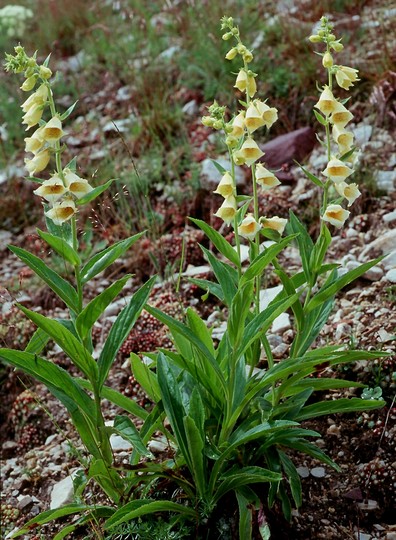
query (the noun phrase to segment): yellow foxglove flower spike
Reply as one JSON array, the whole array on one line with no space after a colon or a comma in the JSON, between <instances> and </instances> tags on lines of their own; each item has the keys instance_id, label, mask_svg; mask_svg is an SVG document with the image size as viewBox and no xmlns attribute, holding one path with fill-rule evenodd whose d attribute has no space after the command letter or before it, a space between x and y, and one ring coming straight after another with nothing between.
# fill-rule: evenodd
<instances>
[{"instance_id":1,"label":"yellow foxglove flower spike","mask_svg":"<svg viewBox=\"0 0 396 540\"><path fill-rule=\"evenodd\" d=\"M261 228L261 226L254 218L252 214L248 214L243 220L241 224L238 228L239 235L250 240L254 240L257 233Z\"/></svg>"},{"instance_id":2,"label":"yellow foxglove flower spike","mask_svg":"<svg viewBox=\"0 0 396 540\"><path fill-rule=\"evenodd\" d=\"M231 224L235 216L237 209L235 196L230 196L225 199L223 203L219 209L214 215L220 218L227 224Z\"/></svg>"},{"instance_id":3,"label":"yellow foxglove flower spike","mask_svg":"<svg viewBox=\"0 0 396 540\"><path fill-rule=\"evenodd\" d=\"M243 158L245 163L250 166L258 159L264 155L264 154L261 150L257 144L252 138L248 137L243 144L238 154Z\"/></svg>"},{"instance_id":4,"label":"yellow foxglove flower spike","mask_svg":"<svg viewBox=\"0 0 396 540\"><path fill-rule=\"evenodd\" d=\"M328 86L325 86L320 96L318 102L314 106L321 112L326 116L327 116L333 112L336 106L337 102Z\"/></svg>"},{"instance_id":5,"label":"yellow foxglove flower spike","mask_svg":"<svg viewBox=\"0 0 396 540\"><path fill-rule=\"evenodd\" d=\"M31 175L42 171L46 168L50 160L50 154L48 150L42 150L36 154L32 159L25 158L24 163L25 161L25 166L28 171Z\"/></svg>"},{"instance_id":6,"label":"yellow foxglove flower spike","mask_svg":"<svg viewBox=\"0 0 396 540\"><path fill-rule=\"evenodd\" d=\"M263 228L268 228L276 231L280 234L282 235L286 226L287 222L287 219L278 217L279 216L275 216L271 218L261 218L260 221L262 224Z\"/></svg>"},{"instance_id":7,"label":"yellow foxglove flower spike","mask_svg":"<svg viewBox=\"0 0 396 540\"><path fill-rule=\"evenodd\" d=\"M353 169L349 168L345 163L340 160L333 158L328 163L327 168L321 173L325 176L329 178L336 183L344 181L348 177L354 172Z\"/></svg>"},{"instance_id":8,"label":"yellow foxglove flower spike","mask_svg":"<svg viewBox=\"0 0 396 540\"><path fill-rule=\"evenodd\" d=\"M275 175L264 167L260 162L256 166L256 181L262 188L265 191L269 190L281 184L281 183Z\"/></svg>"},{"instance_id":9,"label":"yellow foxglove flower spike","mask_svg":"<svg viewBox=\"0 0 396 540\"><path fill-rule=\"evenodd\" d=\"M340 182L335 184L335 188L340 195L346 199L347 199L348 203L348 207L350 207L353 203L361 194L357 186L357 184L353 183L352 184L348 184L344 182Z\"/></svg>"},{"instance_id":10,"label":"yellow foxglove flower spike","mask_svg":"<svg viewBox=\"0 0 396 540\"><path fill-rule=\"evenodd\" d=\"M344 224L346 220L349 217L350 213L349 211L344 209L339 205L335 204L332 204L327 207L325 212L321 219L332 224L333 225L338 228L341 228Z\"/></svg>"},{"instance_id":11,"label":"yellow foxglove flower spike","mask_svg":"<svg viewBox=\"0 0 396 540\"><path fill-rule=\"evenodd\" d=\"M69 220L76 212L76 207L74 203L71 199L67 199L60 203L55 203L53 208L46 212L45 211L45 215L53 221L57 225L61 225L65 222Z\"/></svg>"},{"instance_id":12,"label":"yellow foxglove flower spike","mask_svg":"<svg viewBox=\"0 0 396 540\"><path fill-rule=\"evenodd\" d=\"M74 195L78 199L79 199L94 189L90 185L86 179L81 178L70 170L66 168L63 172L66 184L68 191Z\"/></svg>"},{"instance_id":13,"label":"yellow foxglove flower spike","mask_svg":"<svg viewBox=\"0 0 396 540\"><path fill-rule=\"evenodd\" d=\"M61 178L55 174L49 179L45 181L41 185L38 189L34 190L34 194L44 198L44 199L53 204L59 200L67 191L63 183Z\"/></svg>"},{"instance_id":14,"label":"yellow foxglove flower spike","mask_svg":"<svg viewBox=\"0 0 396 540\"><path fill-rule=\"evenodd\" d=\"M214 192L214 193L219 194L225 198L235 194L234 184L233 179L230 173L226 172L221 179L221 180L217 188Z\"/></svg>"}]
</instances>

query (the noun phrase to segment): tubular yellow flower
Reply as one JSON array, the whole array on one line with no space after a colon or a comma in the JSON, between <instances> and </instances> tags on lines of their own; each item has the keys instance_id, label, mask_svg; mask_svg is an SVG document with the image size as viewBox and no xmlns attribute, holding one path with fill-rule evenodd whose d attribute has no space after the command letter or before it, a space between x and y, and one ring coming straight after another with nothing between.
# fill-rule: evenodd
<instances>
[{"instance_id":1,"label":"tubular yellow flower","mask_svg":"<svg viewBox=\"0 0 396 540\"><path fill-rule=\"evenodd\" d=\"M36 83L37 79L37 75L32 75L26 79L20 88L23 91L31 91L34 87Z\"/></svg>"},{"instance_id":2,"label":"tubular yellow flower","mask_svg":"<svg viewBox=\"0 0 396 540\"><path fill-rule=\"evenodd\" d=\"M281 218L277 216L275 216L271 218L261 218L260 221L262 224L263 228L268 228L276 231L280 234L282 235L286 226L287 223L287 219Z\"/></svg>"},{"instance_id":3,"label":"tubular yellow flower","mask_svg":"<svg viewBox=\"0 0 396 540\"><path fill-rule=\"evenodd\" d=\"M249 133L253 133L257 129L261 127L265 124L261 114L256 105L257 100L253 100L249 105L246 112L245 124L247 129Z\"/></svg>"},{"instance_id":4,"label":"tubular yellow flower","mask_svg":"<svg viewBox=\"0 0 396 540\"><path fill-rule=\"evenodd\" d=\"M228 52L225 57L227 60L231 60L235 58L238 53L237 49L236 47L232 47Z\"/></svg>"},{"instance_id":5,"label":"tubular yellow flower","mask_svg":"<svg viewBox=\"0 0 396 540\"><path fill-rule=\"evenodd\" d=\"M44 198L44 199L53 204L61 198L67 191L63 183L61 178L55 174L49 179L43 182L43 183L38 189L34 190L34 194Z\"/></svg>"},{"instance_id":6,"label":"tubular yellow flower","mask_svg":"<svg viewBox=\"0 0 396 540\"><path fill-rule=\"evenodd\" d=\"M48 90L46 85L42 84L34 93L29 96L29 97L21 106L23 112L26 113L33 107L41 106L45 104L48 98Z\"/></svg>"},{"instance_id":7,"label":"tubular yellow flower","mask_svg":"<svg viewBox=\"0 0 396 540\"><path fill-rule=\"evenodd\" d=\"M318 102L314 106L322 112L326 117L333 112L336 106L337 102L328 86L325 86L321 94Z\"/></svg>"},{"instance_id":8,"label":"tubular yellow flower","mask_svg":"<svg viewBox=\"0 0 396 540\"><path fill-rule=\"evenodd\" d=\"M35 155L33 159L26 159L24 160L26 168L30 174L34 174L43 171L47 166L50 160L50 154L48 150L42 150Z\"/></svg>"},{"instance_id":9,"label":"tubular yellow flower","mask_svg":"<svg viewBox=\"0 0 396 540\"><path fill-rule=\"evenodd\" d=\"M62 124L60 118L55 115L50 121L46 123L46 125L42 127L42 131L41 135L44 140L49 143L54 143L60 139L64 135L64 131L62 129Z\"/></svg>"},{"instance_id":10,"label":"tubular yellow flower","mask_svg":"<svg viewBox=\"0 0 396 540\"><path fill-rule=\"evenodd\" d=\"M40 128L35 131L31 137L28 137L24 139L25 143L25 150L26 152L30 152L34 154L37 154L39 150L43 147L44 142L41 136L42 132L42 128Z\"/></svg>"},{"instance_id":11,"label":"tubular yellow flower","mask_svg":"<svg viewBox=\"0 0 396 540\"><path fill-rule=\"evenodd\" d=\"M241 111L234 119L232 123L232 130L231 134L237 137L241 137L244 133L245 123L245 112Z\"/></svg>"},{"instance_id":12,"label":"tubular yellow flower","mask_svg":"<svg viewBox=\"0 0 396 540\"><path fill-rule=\"evenodd\" d=\"M345 163L340 160L336 159L331 159L328 163L327 168L321 173L325 176L331 179L334 183L342 182L354 172L353 169L349 168Z\"/></svg>"},{"instance_id":13,"label":"tubular yellow flower","mask_svg":"<svg viewBox=\"0 0 396 540\"><path fill-rule=\"evenodd\" d=\"M250 97L253 97L257 90L255 79L252 75L249 75L243 67L239 72L234 86L242 92L247 92Z\"/></svg>"},{"instance_id":14,"label":"tubular yellow flower","mask_svg":"<svg viewBox=\"0 0 396 540\"><path fill-rule=\"evenodd\" d=\"M53 208L46 212L45 211L45 215L53 221L57 225L61 225L65 222L69 220L76 212L76 207L74 203L71 199L67 199L60 203L55 203Z\"/></svg>"},{"instance_id":15,"label":"tubular yellow flower","mask_svg":"<svg viewBox=\"0 0 396 540\"><path fill-rule=\"evenodd\" d=\"M336 143L341 147L350 149L352 147L354 136L352 132L347 132L344 128L339 125L341 124L334 124L332 131L333 138Z\"/></svg>"},{"instance_id":16,"label":"tubular yellow flower","mask_svg":"<svg viewBox=\"0 0 396 540\"><path fill-rule=\"evenodd\" d=\"M222 205L214 215L220 218L227 224L231 224L235 216L237 209L235 196L228 196L224 201Z\"/></svg>"},{"instance_id":17,"label":"tubular yellow flower","mask_svg":"<svg viewBox=\"0 0 396 540\"><path fill-rule=\"evenodd\" d=\"M348 185L348 184L344 182L340 182L335 184L335 188L340 195L346 199L347 199L348 203L348 207L350 207L353 203L361 194L357 186L357 184L353 183Z\"/></svg>"},{"instance_id":18,"label":"tubular yellow flower","mask_svg":"<svg viewBox=\"0 0 396 540\"><path fill-rule=\"evenodd\" d=\"M339 102L337 102L330 117L330 122L333 124L338 126L338 128L344 128L346 124L352 120L353 116L351 112L343 105Z\"/></svg>"},{"instance_id":19,"label":"tubular yellow flower","mask_svg":"<svg viewBox=\"0 0 396 540\"><path fill-rule=\"evenodd\" d=\"M350 87L354 85L355 82L359 81L358 76L358 70L345 66L337 66L337 69L335 75L337 83L340 87L348 91Z\"/></svg>"},{"instance_id":20,"label":"tubular yellow flower","mask_svg":"<svg viewBox=\"0 0 396 540\"><path fill-rule=\"evenodd\" d=\"M257 233L261 228L261 226L254 218L252 214L248 214L243 220L241 224L238 228L238 234L250 240L254 240Z\"/></svg>"},{"instance_id":21,"label":"tubular yellow flower","mask_svg":"<svg viewBox=\"0 0 396 540\"><path fill-rule=\"evenodd\" d=\"M256 107L260 113L264 122L264 124L268 129L275 123L278 118L277 109L273 107L270 107L258 99L254 101Z\"/></svg>"},{"instance_id":22,"label":"tubular yellow flower","mask_svg":"<svg viewBox=\"0 0 396 540\"><path fill-rule=\"evenodd\" d=\"M235 192L233 179L230 173L226 172L221 179L221 180L217 188L214 192L214 193L219 194L225 198L229 197L230 195L234 195L234 191Z\"/></svg>"},{"instance_id":23,"label":"tubular yellow flower","mask_svg":"<svg viewBox=\"0 0 396 540\"><path fill-rule=\"evenodd\" d=\"M37 124L41 119L43 112L43 106L39 105L29 109L23 116L22 119L22 124L26 124L27 126L26 131Z\"/></svg>"},{"instance_id":24,"label":"tubular yellow flower","mask_svg":"<svg viewBox=\"0 0 396 540\"><path fill-rule=\"evenodd\" d=\"M268 170L259 162L256 166L256 181L262 188L265 191L269 190L275 187L281 183L276 177L273 173Z\"/></svg>"},{"instance_id":25,"label":"tubular yellow flower","mask_svg":"<svg viewBox=\"0 0 396 540\"><path fill-rule=\"evenodd\" d=\"M339 205L335 204L330 204L327 208L324 214L321 219L332 224L333 225L338 228L341 228L344 224L346 220L349 217L350 213L349 211L344 209Z\"/></svg>"},{"instance_id":26,"label":"tubular yellow flower","mask_svg":"<svg viewBox=\"0 0 396 540\"><path fill-rule=\"evenodd\" d=\"M66 184L68 191L72 193L77 199L79 199L94 189L90 185L86 179L81 178L70 170L67 168L63 171Z\"/></svg>"},{"instance_id":27,"label":"tubular yellow flower","mask_svg":"<svg viewBox=\"0 0 396 540\"><path fill-rule=\"evenodd\" d=\"M248 137L241 147L240 151L240 155L244 160L247 165L250 166L262 156L265 155L258 146L257 144L252 138Z\"/></svg>"}]
</instances>

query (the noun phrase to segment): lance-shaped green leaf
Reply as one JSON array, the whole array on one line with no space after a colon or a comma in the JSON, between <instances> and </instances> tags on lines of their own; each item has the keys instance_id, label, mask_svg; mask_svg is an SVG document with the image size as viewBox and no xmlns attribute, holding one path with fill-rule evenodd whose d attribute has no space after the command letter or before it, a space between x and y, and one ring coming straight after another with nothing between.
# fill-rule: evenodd
<instances>
[{"instance_id":1,"label":"lance-shaped green leaf","mask_svg":"<svg viewBox=\"0 0 396 540\"><path fill-rule=\"evenodd\" d=\"M366 400L358 398L342 398L336 400L328 401L324 401L310 405L305 406L296 417L296 420L300 421L324 415L329 415L337 413L341 413L365 411L383 407L385 405L385 401L381 400Z\"/></svg>"},{"instance_id":2,"label":"lance-shaped green leaf","mask_svg":"<svg viewBox=\"0 0 396 540\"><path fill-rule=\"evenodd\" d=\"M191 221L203 230L203 231L220 253L222 253L229 261L233 263L238 267L240 266L239 258L237 253L225 238L219 233L204 221L197 219L189 218Z\"/></svg>"},{"instance_id":3,"label":"lance-shaped green leaf","mask_svg":"<svg viewBox=\"0 0 396 540\"><path fill-rule=\"evenodd\" d=\"M87 304L86 306L78 316L75 322L76 330L83 340L86 338L95 322L102 314L105 309L114 299L120 292L131 277L131 274L127 274L122 278L116 281Z\"/></svg>"},{"instance_id":4,"label":"lance-shaped green leaf","mask_svg":"<svg viewBox=\"0 0 396 540\"><path fill-rule=\"evenodd\" d=\"M88 473L88 476L95 479L112 501L114 503L118 505L120 501L122 492L124 491L125 487L121 477L116 470L116 469L106 464L103 459L96 459L91 461Z\"/></svg>"},{"instance_id":5,"label":"lance-shaped green leaf","mask_svg":"<svg viewBox=\"0 0 396 540\"><path fill-rule=\"evenodd\" d=\"M112 432L116 433L124 439L130 442L133 446L134 450L142 456L149 457L153 457L151 452L147 449L141 438L139 433L136 427L130 418L124 415L116 415L114 422L113 428L110 428Z\"/></svg>"},{"instance_id":6,"label":"lance-shaped green leaf","mask_svg":"<svg viewBox=\"0 0 396 540\"><path fill-rule=\"evenodd\" d=\"M273 245L266 249L258 256L254 260L249 266L246 271L243 275L240 281L240 286L260 275L268 265L291 241L293 239L297 237L297 234L293 234L286 237L278 243Z\"/></svg>"},{"instance_id":7,"label":"lance-shaped green leaf","mask_svg":"<svg viewBox=\"0 0 396 540\"><path fill-rule=\"evenodd\" d=\"M290 211L290 216L289 223L286 228L289 229L294 233L298 234L297 238L297 242L301 259L305 277L307 283L311 283L309 282L312 281L312 274L310 266L310 260L311 254L314 248L314 244L308 232L305 227L298 219L292 211Z\"/></svg>"},{"instance_id":8,"label":"lance-shaped green leaf","mask_svg":"<svg viewBox=\"0 0 396 540\"><path fill-rule=\"evenodd\" d=\"M301 506L302 502L302 492L301 481L299 475L295 466L290 458L281 450L277 449L283 468L287 476L289 482L292 495L297 507Z\"/></svg>"},{"instance_id":9,"label":"lance-shaped green leaf","mask_svg":"<svg viewBox=\"0 0 396 540\"><path fill-rule=\"evenodd\" d=\"M223 262L218 259L208 250L204 247L200 246L206 257L222 289L227 306L230 305L235 294L237 289L236 287L238 280L238 275L236 270L228 264Z\"/></svg>"},{"instance_id":10,"label":"lance-shaped green leaf","mask_svg":"<svg viewBox=\"0 0 396 540\"><path fill-rule=\"evenodd\" d=\"M28 309L20 305L18 307L27 315L27 317L31 320L40 328L46 332L70 358L77 367L91 380L96 380L98 372L96 363L89 352L73 334L65 326L58 322L50 319L38 313Z\"/></svg>"},{"instance_id":11,"label":"lance-shaped green leaf","mask_svg":"<svg viewBox=\"0 0 396 540\"><path fill-rule=\"evenodd\" d=\"M347 285L362 275L368 270L380 262L384 257L382 256L363 264L356 268L348 272L327 286L325 285L310 301L306 307L306 313L308 313L326 301Z\"/></svg>"},{"instance_id":12,"label":"lance-shaped green leaf","mask_svg":"<svg viewBox=\"0 0 396 540\"><path fill-rule=\"evenodd\" d=\"M126 252L145 232L144 231L126 239L118 242L96 254L85 264L81 270L81 279L83 284L87 282L95 276L104 270L114 262Z\"/></svg>"},{"instance_id":13,"label":"lance-shaped green leaf","mask_svg":"<svg viewBox=\"0 0 396 540\"><path fill-rule=\"evenodd\" d=\"M153 275L133 296L129 303L119 314L110 331L98 361L99 373L98 388L102 387L107 377L111 366L121 346L127 337L140 314L149 297L152 288L157 277Z\"/></svg>"},{"instance_id":14,"label":"lance-shaped green leaf","mask_svg":"<svg viewBox=\"0 0 396 540\"><path fill-rule=\"evenodd\" d=\"M47 266L41 259L21 248L14 246L9 246L9 249L30 268L46 283L73 312L78 312L79 307L78 296L76 291L69 282L64 279L58 274Z\"/></svg>"},{"instance_id":15,"label":"lance-shaped green leaf","mask_svg":"<svg viewBox=\"0 0 396 540\"><path fill-rule=\"evenodd\" d=\"M243 486L258 483L279 482L283 477L279 474L257 466L248 466L237 470L232 470L222 475L222 480L213 497L213 502L217 502L227 493L232 490L235 490Z\"/></svg>"},{"instance_id":16,"label":"lance-shaped green leaf","mask_svg":"<svg viewBox=\"0 0 396 540\"><path fill-rule=\"evenodd\" d=\"M323 188L324 185L322 181L321 183L321 180L311 173L309 171L296 161L297 164L302 170L308 178L309 179L316 185L319 187Z\"/></svg>"},{"instance_id":17,"label":"lance-shaped green leaf","mask_svg":"<svg viewBox=\"0 0 396 540\"><path fill-rule=\"evenodd\" d=\"M28 343L24 351L35 354L40 354L50 339L50 337L45 331L40 328L37 328Z\"/></svg>"},{"instance_id":18,"label":"lance-shaped green leaf","mask_svg":"<svg viewBox=\"0 0 396 540\"><path fill-rule=\"evenodd\" d=\"M130 354L132 372L136 380L141 387L148 396L153 402L158 403L161 399L159 386L156 375L152 371L147 364L142 361L138 355L132 353Z\"/></svg>"},{"instance_id":19,"label":"lance-shaped green leaf","mask_svg":"<svg viewBox=\"0 0 396 540\"><path fill-rule=\"evenodd\" d=\"M78 102L79 101L75 101L60 117L60 120L63 122L65 120L70 116Z\"/></svg>"},{"instance_id":20,"label":"lance-shaped green leaf","mask_svg":"<svg viewBox=\"0 0 396 540\"><path fill-rule=\"evenodd\" d=\"M78 254L67 241L62 238L40 230L36 229L39 236L55 251L63 258L67 261L74 266L81 264L80 258Z\"/></svg>"},{"instance_id":21,"label":"lance-shaped green leaf","mask_svg":"<svg viewBox=\"0 0 396 540\"><path fill-rule=\"evenodd\" d=\"M207 487L203 453L204 447L204 438L205 434L199 429L191 416L185 416L183 419L184 428L186 436L189 455L189 460L193 477L199 496L203 498L205 494Z\"/></svg>"},{"instance_id":22,"label":"lance-shaped green leaf","mask_svg":"<svg viewBox=\"0 0 396 540\"><path fill-rule=\"evenodd\" d=\"M197 512L187 506L169 501L157 501L149 499L141 499L132 501L118 509L111 518L106 521L104 529L107 530L123 523L127 522L144 515L153 514L160 512L174 512L179 513L193 520L197 519Z\"/></svg>"},{"instance_id":23,"label":"lance-shaped green leaf","mask_svg":"<svg viewBox=\"0 0 396 540\"><path fill-rule=\"evenodd\" d=\"M95 188L90 191L85 195L76 201L76 205L79 206L85 205L93 200L101 194L107 189L109 188L112 183L113 183L114 179L111 179L104 184Z\"/></svg>"}]
</instances>

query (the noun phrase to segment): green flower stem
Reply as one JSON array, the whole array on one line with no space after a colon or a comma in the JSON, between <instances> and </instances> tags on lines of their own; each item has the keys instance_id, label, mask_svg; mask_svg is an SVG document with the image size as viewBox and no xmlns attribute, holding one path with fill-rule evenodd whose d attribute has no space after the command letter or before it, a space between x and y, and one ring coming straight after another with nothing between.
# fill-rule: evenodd
<instances>
[{"instance_id":1,"label":"green flower stem","mask_svg":"<svg viewBox=\"0 0 396 540\"><path fill-rule=\"evenodd\" d=\"M56 170L60 178L61 178L64 184L65 182L61 160L61 146L59 140L55 142L55 154ZM52 92L51 86L48 80L42 80L46 85L48 90L48 94L49 98L48 99L50 108L51 116L54 117L57 115L56 107Z\"/></svg>"},{"instance_id":2,"label":"green flower stem","mask_svg":"<svg viewBox=\"0 0 396 540\"><path fill-rule=\"evenodd\" d=\"M238 231L238 221L237 214L235 214L234 219L233 225L234 231L235 243L237 251L239 263L238 269L238 276L240 279L242 274L241 265L241 250L240 237ZM233 182L233 186L236 194L236 184L235 169L235 165L230 147L228 149L231 166L231 175Z\"/></svg>"}]
</instances>

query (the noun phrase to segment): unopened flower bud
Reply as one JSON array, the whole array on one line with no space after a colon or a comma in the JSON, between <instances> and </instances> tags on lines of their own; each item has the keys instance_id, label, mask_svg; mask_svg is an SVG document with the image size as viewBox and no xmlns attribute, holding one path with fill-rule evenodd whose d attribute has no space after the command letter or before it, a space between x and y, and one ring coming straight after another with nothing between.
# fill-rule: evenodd
<instances>
[{"instance_id":1,"label":"unopened flower bud","mask_svg":"<svg viewBox=\"0 0 396 540\"><path fill-rule=\"evenodd\" d=\"M318 36L321 38L323 38L325 35L325 31L323 30L319 30L318 32Z\"/></svg>"},{"instance_id":2,"label":"unopened flower bud","mask_svg":"<svg viewBox=\"0 0 396 540\"><path fill-rule=\"evenodd\" d=\"M233 135L228 135L225 140L225 144L230 148L236 148L239 142L239 139Z\"/></svg>"},{"instance_id":3,"label":"unopened flower bud","mask_svg":"<svg viewBox=\"0 0 396 540\"><path fill-rule=\"evenodd\" d=\"M237 49L238 48L234 47L233 48L229 50L225 57L227 60L231 60L235 58L238 53Z\"/></svg>"},{"instance_id":4,"label":"unopened flower bud","mask_svg":"<svg viewBox=\"0 0 396 540\"><path fill-rule=\"evenodd\" d=\"M213 127L214 120L213 119L211 116L203 116L201 120L202 124L207 127Z\"/></svg>"},{"instance_id":5,"label":"unopened flower bud","mask_svg":"<svg viewBox=\"0 0 396 540\"><path fill-rule=\"evenodd\" d=\"M333 65L333 59L332 55L328 52L326 52L323 57L322 62L323 67L328 68L332 67Z\"/></svg>"},{"instance_id":6,"label":"unopened flower bud","mask_svg":"<svg viewBox=\"0 0 396 540\"><path fill-rule=\"evenodd\" d=\"M222 129L223 125L223 122L221 120L217 120L213 122L213 128L217 130L218 130Z\"/></svg>"},{"instance_id":7,"label":"unopened flower bud","mask_svg":"<svg viewBox=\"0 0 396 540\"><path fill-rule=\"evenodd\" d=\"M52 76L52 72L49 68L44 66L40 66L39 71L40 76L44 79L48 79Z\"/></svg>"},{"instance_id":8,"label":"unopened flower bud","mask_svg":"<svg viewBox=\"0 0 396 540\"><path fill-rule=\"evenodd\" d=\"M226 41L232 38L233 34L230 32L228 32L222 35L222 39Z\"/></svg>"},{"instance_id":9,"label":"unopened flower bud","mask_svg":"<svg viewBox=\"0 0 396 540\"><path fill-rule=\"evenodd\" d=\"M32 75L26 79L20 88L23 91L29 91L33 89L36 83L37 77L38 76Z\"/></svg>"},{"instance_id":10,"label":"unopened flower bud","mask_svg":"<svg viewBox=\"0 0 396 540\"><path fill-rule=\"evenodd\" d=\"M332 41L336 40L336 36L333 34L329 34L328 37L329 40Z\"/></svg>"},{"instance_id":11,"label":"unopened flower bud","mask_svg":"<svg viewBox=\"0 0 396 540\"><path fill-rule=\"evenodd\" d=\"M318 34L314 34L310 36L308 38L310 42L315 43L321 42L322 40L321 36L317 35Z\"/></svg>"},{"instance_id":12,"label":"unopened flower bud","mask_svg":"<svg viewBox=\"0 0 396 540\"><path fill-rule=\"evenodd\" d=\"M253 53L252 55L251 51L247 50L243 55L243 59L246 63L250 63L253 59Z\"/></svg>"},{"instance_id":13,"label":"unopened flower bud","mask_svg":"<svg viewBox=\"0 0 396 540\"><path fill-rule=\"evenodd\" d=\"M341 52L344 48L343 44L338 41L333 41L328 45L336 52Z\"/></svg>"},{"instance_id":14,"label":"unopened flower bud","mask_svg":"<svg viewBox=\"0 0 396 540\"><path fill-rule=\"evenodd\" d=\"M241 43L239 45L238 43L237 50L239 54L244 55L247 51L246 46Z\"/></svg>"}]
</instances>

